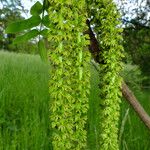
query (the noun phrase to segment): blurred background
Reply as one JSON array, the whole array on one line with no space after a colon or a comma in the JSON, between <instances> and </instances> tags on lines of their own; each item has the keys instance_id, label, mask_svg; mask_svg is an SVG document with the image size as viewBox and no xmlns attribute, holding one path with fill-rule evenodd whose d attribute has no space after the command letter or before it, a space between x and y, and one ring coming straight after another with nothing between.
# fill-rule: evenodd
<instances>
[{"instance_id":1,"label":"blurred background","mask_svg":"<svg viewBox=\"0 0 150 150\"><path fill-rule=\"evenodd\" d=\"M50 99L48 91L49 71L49 65L41 61L38 49L37 38L29 40L24 43L13 44L13 40L22 33L6 34L5 30L8 25L14 21L26 19L30 17L30 8L37 0L0 0L0 71L1 69L0 78L0 150L49 150L51 149L49 125L49 99ZM114 0L121 15L121 19L123 31L123 44L126 56L123 60L124 64L124 69L121 74L126 82L135 94L137 98L149 115L150 115L150 0ZM119 132L119 138L120 150L150 150L150 132L141 121L128 103L123 100L121 104L121 112ZM98 150L96 146L99 121L97 120L99 97L99 91L98 86L99 80L98 73L91 66L91 72L92 76L91 81L91 86L90 105L91 109L89 112L89 119L90 129L88 129L88 144L91 150Z\"/></svg>"},{"instance_id":2,"label":"blurred background","mask_svg":"<svg viewBox=\"0 0 150 150\"><path fill-rule=\"evenodd\" d=\"M142 76L143 74L144 79L141 85L144 88L148 88L150 85L150 30L150 1L148 0L115 0L115 2L122 16L121 20L122 22L122 26L124 30L123 34L124 42L124 48L126 53L126 57L124 60L125 63L129 65L131 64L135 66L136 65L135 69L136 71L138 66L141 71ZM22 19L29 18L30 15L29 10L36 0L28 0L24 1L16 0L0 0L0 48L1 50L17 52L25 53L36 54L38 53L36 39L33 39L25 43L17 44L13 45L12 43L15 37L21 33L13 34L5 34L5 30L8 25L9 24L15 21ZM131 82L133 81L128 81Z\"/></svg>"}]
</instances>

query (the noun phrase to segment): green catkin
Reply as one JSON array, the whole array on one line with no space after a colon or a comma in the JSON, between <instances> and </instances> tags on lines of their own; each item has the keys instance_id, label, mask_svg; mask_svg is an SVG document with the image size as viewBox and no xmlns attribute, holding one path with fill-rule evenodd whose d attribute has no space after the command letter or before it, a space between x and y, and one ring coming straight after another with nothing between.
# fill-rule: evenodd
<instances>
[{"instance_id":1,"label":"green catkin","mask_svg":"<svg viewBox=\"0 0 150 150\"><path fill-rule=\"evenodd\" d=\"M50 115L52 135L52 144L54 150L75 150L86 149L87 132L85 127L87 120L88 103L88 99L90 88L90 72L89 67L90 55L88 50L86 49L89 42L86 37L82 34L85 29L86 31L86 18L87 18L85 5L85 1L83 0L78 1L74 0L49 0L50 5L49 10L50 27L49 36L49 41L54 44L51 45L52 49L48 51L51 64L50 73L49 90L51 98L50 109Z\"/></svg>"},{"instance_id":2,"label":"green catkin","mask_svg":"<svg viewBox=\"0 0 150 150\"><path fill-rule=\"evenodd\" d=\"M89 4L88 11L89 16L93 15L92 23L96 25L95 26L94 30L97 36L101 49L100 59L104 59L104 64L100 64L99 66L100 72L99 74L100 78L100 115L99 113L100 119L100 125L99 144L100 150L119 150L118 137L118 126L120 111L121 93L120 89L121 85L121 78L119 75L120 71L122 70L121 59L123 56L123 48L121 45L122 37L121 35L122 29L118 28L120 23L118 20L120 17L118 13L115 5L112 0L98 0L94 2L89 1L87 0Z\"/></svg>"}]
</instances>

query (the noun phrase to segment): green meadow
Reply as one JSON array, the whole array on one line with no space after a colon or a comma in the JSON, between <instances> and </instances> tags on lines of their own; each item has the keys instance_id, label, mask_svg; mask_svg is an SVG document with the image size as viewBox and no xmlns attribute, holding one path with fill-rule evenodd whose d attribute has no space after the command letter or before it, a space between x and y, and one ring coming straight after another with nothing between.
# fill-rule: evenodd
<instances>
[{"instance_id":1,"label":"green meadow","mask_svg":"<svg viewBox=\"0 0 150 150\"><path fill-rule=\"evenodd\" d=\"M50 124L49 111L49 104L50 100L48 82L50 79L49 71L50 67L48 64L43 63L38 55L18 54L0 51L0 56L0 150L52 150L50 136L51 132L49 129ZM150 133L148 130L140 120L130 106L122 99L121 108L121 112L119 132L119 136L120 150L150 150ZM90 107L88 114L88 121L87 126L88 136L87 143L90 150L98 150L99 148L96 143L98 143L99 139L98 130L99 123L98 118L99 113L98 108L99 99L98 95L99 91L98 86L98 74L91 65L91 94L89 99ZM144 107L150 115L150 91L146 90L141 91L136 91L135 93L140 102Z\"/></svg>"}]
</instances>

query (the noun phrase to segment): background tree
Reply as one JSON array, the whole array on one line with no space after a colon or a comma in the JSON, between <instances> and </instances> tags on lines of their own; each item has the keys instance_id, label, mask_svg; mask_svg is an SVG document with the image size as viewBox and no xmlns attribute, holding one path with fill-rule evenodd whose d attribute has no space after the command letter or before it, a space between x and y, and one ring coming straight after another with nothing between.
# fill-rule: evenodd
<instances>
[{"instance_id":1,"label":"background tree","mask_svg":"<svg viewBox=\"0 0 150 150\"><path fill-rule=\"evenodd\" d=\"M149 14L150 10L150 2L147 0L142 0L138 1L134 0L136 1L118 1L118 7L119 9L122 13L122 18L124 29L123 36L124 40L124 44L125 50L127 53L126 62L130 62L133 64L139 65L143 75L148 77L147 78L143 83L143 87L145 85L149 86L150 84L150 60L149 62L150 56L150 50L149 52L150 46L150 38L149 40L150 34L150 18Z\"/></svg>"},{"instance_id":2,"label":"background tree","mask_svg":"<svg viewBox=\"0 0 150 150\"><path fill-rule=\"evenodd\" d=\"M17 0L9 1L1 0L0 3L1 3L0 16L0 49L7 50L7 51L11 51L20 52L20 51L26 53L35 53L37 46L36 47L35 42L29 42L18 44L13 44L14 39L21 33L5 33L5 30L9 23L10 25L12 22L25 19L24 17L27 12L22 5L22 3L21 2Z\"/></svg>"}]
</instances>

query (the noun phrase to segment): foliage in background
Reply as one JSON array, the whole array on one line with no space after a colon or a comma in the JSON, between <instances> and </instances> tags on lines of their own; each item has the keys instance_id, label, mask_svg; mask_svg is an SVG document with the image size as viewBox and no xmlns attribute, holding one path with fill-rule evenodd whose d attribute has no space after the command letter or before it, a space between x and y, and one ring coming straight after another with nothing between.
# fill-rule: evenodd
<instances>
[{"instance_id":1,"label":"foliage in background","mask_svg":"<svg viewBox=\"0 0 150 150\"><path fill-rule=\"evenodd\" d=\"M5 34L5 29L8 25L11 22L15 20L24 19L21 16L20 11L17 9L13 9L12 11L11 6L9 8L9 5L3 5L3 7L4 8L0 9L0 49L7 49L7 50L11 49L13 39L14 39L16 35L14 34Z\"/></svg>"},{"instance_id":2,"label":"foliage in background","mask_svg":"<svg viewBox=\"0 0 150 150\"><path fill-rule=\"evenodd\" d=\"M127 85L133 89L135 90L133 91L137 90L140 90L142 86L142 84L144 81L145 80L148 78L144 76L143 77L140 67L136 65L132 65L128 63L129 64L124 64L124 68L122 72L121 71L121 75L126 83L127 83Z\"/></svg>"},{"instance_id":3,"label":"foliage in background","mask_svg":"<svg viewBox=\"0 0 150 150\"><path fill-rule=\"evenodd\" d=\"M130 26L130 27L125 28L124 33L124 39L125 41L124 46L127 53L131 58L133 64L139 65L141 70L143 74L144 75L148 77L143 84L148 85L150 85L150 79L149 81L150 73L150 40L150 28L148 27L143 27L137 28L139 27L134 28Z\"/></svg>"},{"instance_id":4,"label":"foliage in background","mask_svg":"<svg viewBox=\"0 0 150 150\"><path fill-rule=\"evenodd\" d=\"M99 112L100 120L100 124L99 122L100 129L100 133L99 138L100 144L99 149L104 150L119 150L118 139L118 127L120 112L120 99L121 93L120 89L121 85L121 78L119 75L120 71L122 70L121 59L123 56L122 51L123 53L123 48L121 45L122 38L120 34L123 30L119 28L120 21L118 21L119 16L120 17L118 13L115 5L112 1L108 0L102 0L95 2L89 1L89 11L90 17L93 16L93 18L91 18L93 24L95 25L94 30L96 32L99 43L101 47L100 59L104 61L104 64L100 64L99 66L100 70L99 74L100 78L100 82L99 86L100 90L100 99L101 97L100 106L100 114Z\"/></svg>"},{"instance_id":5,"label":"foliage in background","mask_svg":"<svg viewBox=\"0 0 150 150\"><path fill-rule=\"evenodd\" d=\"M24 42L20 44L20 43L13 44L14 39L21 33L5 33L5 30L8 25L15 21L22 20L25 18L22 15L23 11L25 14L27 10L24 10L24 8L20 2L21 1L7 1L1 0L0 2L2 6L2 8L0 10L0 49L7 50L7 51L11 51L27 53L37 53L37 45L36 47L35 42L30 41L28 42ZM17 28L18 29L20 25L18 25Z\"/></svg>"},{"instance_id":6,"label":"foliage in background","mask_svg":"<svg viewBox=\"0 0 150 150\"><path fill-rule=\"evenodd\" d=\"M139 65L143 75L146 76L147 76L147 80L144 80L142 84L145 85L150 85L150 39L150 2L147 0L142 0L138 1L134 0L130 1L126 0L122 1L117 1L118 3L118 7L120 10L122 14L122 18L124 29L123 36L124 40L124 44L125 50L127 53L126 62L128 62L128 57L132 58L131 59L130 63L137 65Z\"/></svg>"},{"instance_id":7,"label":"foliage in background","mask_svg":"<svg viewBox=\"0 0 150 150\"><path fill-rule=\"evenodd\" d=\"M89 108L88 100L90 92L90 69L89 65L90 59L90 54L87 48L87 44L89 44L89 41L85 39L87 37L83 33L84 30L86 30L86 17L87 19L86 10L86 5L84 0L79 2L67 0L65 1L54 0L56 1L50 1L49 12L49 18L50 22L49 27L50 27L48 36L49 40L53 43L52 48L54 50L49 50L49 56L51 64L50 73L49 89L51 97L50 110L50 114L52 137L52 142L54 150L69 150L71 149L76 150L87 149L87 132L86 128L87 116L88 106Z\"/></svg>"}]
</instances>

